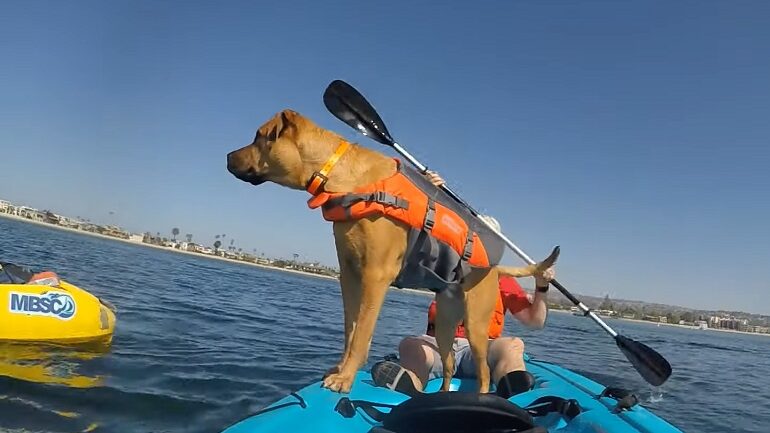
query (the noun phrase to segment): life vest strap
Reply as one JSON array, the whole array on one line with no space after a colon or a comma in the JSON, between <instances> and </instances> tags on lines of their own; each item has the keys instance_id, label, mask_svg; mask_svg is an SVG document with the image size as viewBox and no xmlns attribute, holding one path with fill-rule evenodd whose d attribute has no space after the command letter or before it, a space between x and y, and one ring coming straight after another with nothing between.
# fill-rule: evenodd
<instances>
[{"instance_id":1,"label":"life vest strap","mask_svg":"<svg viewBox=\"0 0 770 433\"><path fill-rule=\"evenodd\" d=\"M436 210L435 201L432 197L428 197L428 204L425 216L423 223L423 230L429 233L433 228L435 224L435 218Z\"/></svg>"},{"instance_id":2,"label":"life vest strap","mask_svg":"<svg viewBox=\"0 0 770 433\"><path fill-rule=\"evenodd\" d=\"M468 228L467 236L462 258L463 261L468 261L472 255L473 246L474 240L473 236L474 232Z\"/></svg>"},{"instance_id":3,"label":"life vest strap","mask_svg":"<svg viewBox=\"0 0 770 433\"><path fill-rule=\"evenodd\" d=\"M457 266L456 270L457 274L461 276L466 275L470 273L471 267L469 261L472 256L474 239L473 236L474 232L469 228L467 234L466 241L461 258Z\"/></svg>"},{"instance_id":4,"label":"life vest strap","mask_svg":"<svg viewBox=\"0 0 770 433\"><path fill-rule=\"evenodd\" d=\"M396 196L383 191L377 191L370 193L351 193L331 198L326 202L325 206L334 207L339 206L343 208L348 212L353 204L363 201L367 202L378 203L384 205L407 210L409 209L409 201L401 197Z\"/></svg>"}]
</instances>

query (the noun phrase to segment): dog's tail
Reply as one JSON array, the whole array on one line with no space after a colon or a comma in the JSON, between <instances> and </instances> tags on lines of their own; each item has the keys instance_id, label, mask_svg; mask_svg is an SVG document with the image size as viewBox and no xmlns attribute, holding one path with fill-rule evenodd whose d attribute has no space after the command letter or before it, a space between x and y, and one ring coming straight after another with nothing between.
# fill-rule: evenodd
<instances>
[{"instance_id":1,"label":"dog's tail","mask_svg":"<svg viewBox=\"0 0 770 433\"><path fill-rule=\"evenodd\" d=\"M548 257L541 262L523 267L515 267L498 265L496 268L499 274L514 277L523 277L532 276L538 273L542 272L555 264L560 252L559 246L556 246Z\"/></svg>"}]
</instances>

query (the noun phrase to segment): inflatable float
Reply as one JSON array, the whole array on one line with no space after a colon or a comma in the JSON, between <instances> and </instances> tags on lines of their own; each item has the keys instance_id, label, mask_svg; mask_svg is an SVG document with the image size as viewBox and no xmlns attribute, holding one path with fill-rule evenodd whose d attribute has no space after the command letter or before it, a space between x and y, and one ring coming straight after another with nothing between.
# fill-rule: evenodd
<instances>
[{"instance_id":1,"label":"inflatable float","mask_svg":"<svg viewBox=\"0 0 770 433\"><path fill-rule=\"evenodd\" d=\"M33 272L28 269L9 263L0 262L0 342L45 342L61 344L69 344L99 342L107 343L111 341L116 321L115 308L107 302L70 283L60 279L54 272Z\"/></svg>"}]
</instances>

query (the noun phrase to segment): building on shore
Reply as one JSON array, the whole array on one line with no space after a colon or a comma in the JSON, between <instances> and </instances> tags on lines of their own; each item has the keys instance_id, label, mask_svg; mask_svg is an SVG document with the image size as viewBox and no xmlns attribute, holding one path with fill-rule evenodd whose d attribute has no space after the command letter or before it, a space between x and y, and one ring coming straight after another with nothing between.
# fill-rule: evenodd
<instances>
[{"instance_id":1,"label":"building on shore","mask_svg":"<svg viewBox=\"0 0 770 433\"><path fill-rule=\"evenodd\" d=\"M80 225L82 222L76 219L63 216L59 215L57 215L58 219L58 225L69 228L77 229Z\"/></svg>"},{"instance_id":2,"label":"building on shore","mask_svg":"<svg viewBox=\"0 0 770 433\"><path fill-rule=\"evenodd\" d=\"M115 226L111 226L97 226L97 232L104 235L124 239L129 239L129 233Z\"/></svg>"},{"instance_id":3,"label":"building on shore","mask_svg":"<svg viewBox=\"0 0 770 433\"><path fill-rule=\"evenodd\" d=\"M10 210L15 207L9 202L4 200L0 200L0 212L5 213L11 213Z\"/></svg>"},{"instance_id":4,"label":"building on shore","mask_svg":"<svg viewBox=\"0 0 770 433\"><path fill-rule=\"evenodd\" d=\"M741 331L749 331L749 325L747 319L741 319L730 316L724 315L726 316L710 316L708 323L711 328L723 329L727 329Z\"/></svg>"}]
</instances>

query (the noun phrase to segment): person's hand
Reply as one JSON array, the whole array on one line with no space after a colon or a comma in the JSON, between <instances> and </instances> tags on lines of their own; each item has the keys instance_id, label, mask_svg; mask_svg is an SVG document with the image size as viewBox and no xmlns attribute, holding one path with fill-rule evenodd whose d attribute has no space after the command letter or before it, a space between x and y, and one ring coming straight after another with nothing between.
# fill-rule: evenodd
<instances>
[{"instance_id":1,"label":"person's hand","mask_svg":"<svg viewBox=\"0 0 770 433\"><path fill-rule=\"evenodd\" d=\"M548 287L551 280L555 279L555 270L552 266L541 273L534 275L536 283L536 287Z\"/></svg>"},{"instance_id":2,"label":"person's hand","mask_svg":"<svg viewBox=\"0 0 770 433\"><path fill-rule=\"evenodd\" d=\"M445 183L445 182L438 174L438 173L429 170L425 172L427 178L434 186L439 187Z\"/></svg>"}]
</instances>

